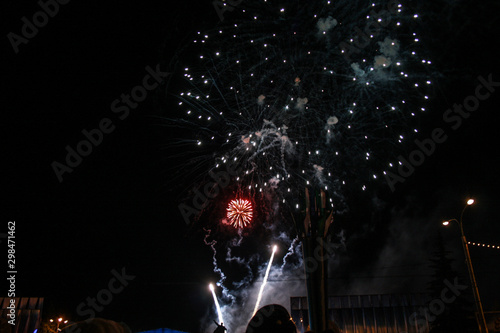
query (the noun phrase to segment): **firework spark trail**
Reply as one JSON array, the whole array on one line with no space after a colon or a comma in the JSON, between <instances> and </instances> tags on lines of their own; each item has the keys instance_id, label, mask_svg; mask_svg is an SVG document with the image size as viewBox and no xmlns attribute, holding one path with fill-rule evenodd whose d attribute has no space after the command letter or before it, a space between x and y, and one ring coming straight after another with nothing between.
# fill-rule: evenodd
<instances>
[{"instance_id":1,"label":"firework spark trail","mask_svg":"<svg viewBox=\"0 0 500 333\"><path fill-rule=\"evenodd\" d=\"M226 256L225 258L226 262L235 262L245 267L249 270L249 274L251 275L251 269L250 267L247 259L235 256L232 255L232 248L241 246L243 239L243 233L242 229L237 229L238 235L238 236L229 241L228 244L226 252Z\"/></svg>"},{"instance_id":2,"label":"firework spark trail","mask_svg":"<svg viewBox=\"0 0 500 333\"><path fill-rule=\"evenodd\" d=\"M236 247L240 246L243 240L243 231L242 229L238 229L237 231L238 235L238 238L234 238L231 244L231 245Z\"/></svg>"},{"instance_id":3,"label":"firework spark trail","mask_svg":"<svg viewBox=\"0 0 500 333\"><path fill-rule=\"evenodd\" d=\"M212 293L215 305L216 305L217 312L218 314L219 324L221 324L224 322L221 310L217 297L215 293L214 286L213 284L210 284L209 287Z\"/></svg>"},{"instance_id":4,"label":"firework spark trail","mask_svg":"<svg viewBox=\"0 0 500 333\"><path fill-rule=\"evenodd\" d=\"M299 237L297 236L298 237L294 238L289 247L287 252L283 258L283 263L281 267L281 271L282 273L284 269L286 264L287 264L287 258L291 256L295 253L295 249L298 243L300 243Z\"/></svg>"},{"instance_id":5,"label":"firework spark trail","mask_svg":"<svg viewBox=\"0 0 500 333\"><path fill-rule=\"evenodd\" d=\"M265 275L261 286L259 292L254 310L252 316L253 317L256 313L260 304L265 285L266 285L270 270L273 261L274 255L277 249L277 248L276 244L273 248L273 251L267 267Z\"/></svg>"},{"instance_id":6,"label":"firework spark trail","mask_svg":"<svg viewBox=\"0 0 500 333\"><path fill-rule=\"evenodd\" d=\"M226 278L224 274L220 268L218 267L216 255L217 253L215 246L217 243L216 239L209 242L208 241L208 237L209 239L211 233L211 229L204 228L204 229L207 233L204 238L204 243L209 246L210 246L213 252L213 256L212 258L213 260L214 272L218 273L220 277L220 280L218 281L218 285L223 283L224 282Z\"/></svg>"},{"instance_id":7,"label":"firework spark trail","mask_svg":"<svg viewBox=\"0 0 500 333\"><path fill-rule=\"evenodd\" d=\"M209 246L210 246L213 252L213 264L214 268L213 271L219 274L220 278L216 285L221 287L222 289L223 296L229 299L231 303L233 300L234 302L234 297L227 288L223 284L226 279L226 277L222 270L218 267L216 255L217 255L217 251L215 247L216 243L217 245L217 240L213 240L209 242L208 239L209 238L211 233L211 229L204 228L204 229L207 233L204 239L204 243Z\"/></svg>"}]
</instances>

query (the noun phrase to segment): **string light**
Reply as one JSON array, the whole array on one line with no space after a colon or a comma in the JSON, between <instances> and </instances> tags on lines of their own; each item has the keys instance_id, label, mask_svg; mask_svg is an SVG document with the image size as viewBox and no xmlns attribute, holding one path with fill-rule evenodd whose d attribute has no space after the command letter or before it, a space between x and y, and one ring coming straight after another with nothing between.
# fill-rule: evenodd
<instances>
[{"instance_id":1,"label":"string light","mask_svg":"<svg viewBox=\"0 0 500 333\"><path fill-rule=\"evenodd\" d=\"M496 245L487 244L481 243L472 242L468 241L467 243L470 245L481 247L491 248L496 249L500 249L500 246Z\"/></svg>"}]
</instances>

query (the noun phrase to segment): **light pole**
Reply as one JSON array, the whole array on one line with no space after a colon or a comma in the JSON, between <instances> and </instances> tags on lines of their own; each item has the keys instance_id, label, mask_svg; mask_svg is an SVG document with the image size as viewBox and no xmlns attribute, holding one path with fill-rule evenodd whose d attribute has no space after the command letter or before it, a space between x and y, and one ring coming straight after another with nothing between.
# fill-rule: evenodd
<instances>
[{"instance_id":1,"label":"light pole","mask_svg":"<svg viewBox=\"0 0 500 333\"><path fill-rule=\"evenodd\" d=\"M468 199L467 202L460 215L460 219L451 219L443 222L442 225L448 226L451 221L455 221L459 225L461 233L462 244L466 260L466 262L473 291L475 302L476 311L477 311L476 319L478 323L479 331L482 333L488 333L488 330L484 315L484 313L479 293L471 260L467 241L464 233L463 226L463 215L467 207L475 203L474 199Z\"/></svg>"}]
</instances>

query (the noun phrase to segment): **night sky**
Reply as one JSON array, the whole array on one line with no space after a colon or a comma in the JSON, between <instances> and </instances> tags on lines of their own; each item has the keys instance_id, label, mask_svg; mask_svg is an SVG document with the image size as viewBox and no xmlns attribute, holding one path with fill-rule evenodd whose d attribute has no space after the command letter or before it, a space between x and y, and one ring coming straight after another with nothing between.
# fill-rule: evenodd
<instances>
[{"instance_id":1,"label":"night sky","mask_svg":"<svg viewBox=\"0 0 500 333\"><path fill-rule=\"evenodd\" d=\"M212 271L210 248L203 244L203 220L188 229L178 210L180 194L191 184L184 184L172 170L182 168L182 162L172 158L172 138L180 133L164 126L162 119L178 114L174 101L163 98L163 91L175 88L175 81L169 73L160 89L149 91L147 98L122 119L110 109L113 101L142 83L148 67L154 69L159 63L164 73L183 65L180 49L200 27L213 28L220 22L211 1L166 2L108 1L104 3L72 1L60 6L59 12L15 53L7 36L10 31L20 35L24 16L31 18L40 8L36 1L2 4L2 84L3 200L0 233L7 233L7 221L16 220L16 297L45 297L44 318L61 315L74 321L87 318L77 316L77 308L107 286L114 272L126 272L129 282L97 316L125 322L135 331L163 327L195 332L212 301L206 284L217 277ZM500 177L498 173L500 90L500 85L457 130L447 130L448 139L392 193L382 179L377 195L354 195L350 212L335 219L334 232L345 231L346 248L338 256L332 278L335 294L422 291L428 271L424 267L436 235L440 230L460 272L465 273L457 225L442 229L440 220L458 217L467 197L474 197L478 202L464 213L465 232L470 241L500 245L500 225L498 214ZM435 8L427 32L435 66L442 71L431 113L422 119L421 135L426 138L434 128L444 127L442 116L445 111L474 93L480 75L500 83L498 40L498 6L487 2L458 1L454 9ZM500 310L500 250L471 247L471 254L485 310ZM66 146L75 147L85 137L81 130L94 130L107 117L114 127L85 158L59 181L51 166L54 161L65 163ZM7 253L3 238L1 249Z\"/></svg>"}]
</instances>

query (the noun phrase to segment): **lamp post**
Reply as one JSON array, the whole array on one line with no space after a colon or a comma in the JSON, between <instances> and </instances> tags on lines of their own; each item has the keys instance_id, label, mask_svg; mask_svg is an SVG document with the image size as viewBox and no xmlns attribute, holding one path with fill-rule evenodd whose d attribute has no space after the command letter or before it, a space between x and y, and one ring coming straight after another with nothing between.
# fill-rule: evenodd
<instances>
[{"instance_id":1,"label":"lamp post","mask_svg":"<svg viewBox=\"0 0 500 333\"><path fill-rule=\"evenodd\" d=\"M453 221L457 222L460 228L463 249L465 254L466 262L472 287L476 310L477 311L476 320L477 320L480 333L488 333L488 330L484 315L476 280L471 260L467 241L464 233L463 226L463 215L467 207L475 203L474 199L468 199L467 202L460 215L460 220L452 219L442 222L443 225L447 226Z\"/></svg>"}]
</instances>

